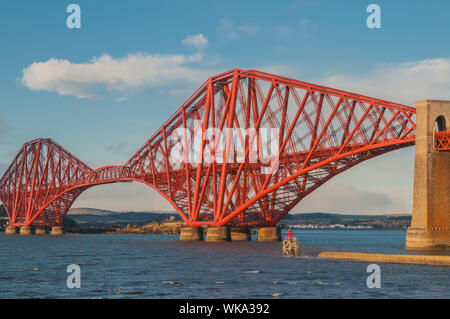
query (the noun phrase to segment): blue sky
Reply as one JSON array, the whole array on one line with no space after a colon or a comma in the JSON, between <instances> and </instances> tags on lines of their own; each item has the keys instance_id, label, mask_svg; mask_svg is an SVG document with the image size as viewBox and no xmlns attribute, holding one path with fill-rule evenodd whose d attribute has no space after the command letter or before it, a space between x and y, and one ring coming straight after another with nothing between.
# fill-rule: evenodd
<instances>
[{"instance_id":1,"label":"blue sky","mask_svg":"<svg viewBox=\"0 0 450 319\"><path fill-rule=\"evenodd\" d=\"M105 1L26 1L2 1L0 13L0 167L1 174L23 142L39 137L50 137L95 168L108 163L121 164L160 127L163 123L208 76L233 68L258 69L303 80L412 105L417 100L427 98L450 99L450 40L448 42L450 2L444 0L424 1L317 1L311 0L293 1ZM295 212L322 211L377 213L410 213L412 203L413 147L369 161L335 178L295 208ZM124 210L171 209L154 192L142 186L125 184L104 186L87 191L75 205ZM66 25L66 8L71 2L81 6L81 29L69 29ZM368 29L366 8L371 2L381 6L382 29ZM88 64L87 73L74 78L71 70L82 64ZM121 81L112 83L101 70L110 70ZM174 76L160 76L167 69Z\"/></svg>"}]
</instances>

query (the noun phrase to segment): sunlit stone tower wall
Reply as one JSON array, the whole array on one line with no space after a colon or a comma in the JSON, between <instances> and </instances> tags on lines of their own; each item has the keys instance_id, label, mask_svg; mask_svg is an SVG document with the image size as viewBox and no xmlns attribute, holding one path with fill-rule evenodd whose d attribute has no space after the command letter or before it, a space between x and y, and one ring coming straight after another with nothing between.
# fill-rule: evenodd
<instances>
[{"instance_id":1,"label":"sunlit stone tower wall","mask_svg":"<svg viewBox=\"0 0 450 319\"><path fill-rule=\"evenodd\" d=\"M429 249L450 248L450 151L435 151L435 130L450 130L450 101L424 100L416 102L416 138L415 153L413 210L411 227L407 230L406 249Z\"/></svg>"}]
</instances>

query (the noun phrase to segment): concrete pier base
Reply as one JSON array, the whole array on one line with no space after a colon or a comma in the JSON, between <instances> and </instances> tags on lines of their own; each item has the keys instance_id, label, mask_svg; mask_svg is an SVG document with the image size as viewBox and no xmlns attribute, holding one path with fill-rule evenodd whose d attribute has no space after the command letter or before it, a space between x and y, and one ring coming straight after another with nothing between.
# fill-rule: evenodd
<instances>
[{"instance_id":1,"label":"concrete pier base","mask_svg":"<svg viewBox=\"0 0 450 319\"><path fill-rule=\"evenodd\" d=\"M408 250L439 250L443 249L446 250L450 249L450 229L433 229L429 230L423 229L417 229L409 227L407 231L407 238L405 248Z\"/></svg>"},{"instance_id":2,"label":"concrete pier base","mask_svg":"<svg viewBox=\"0 0 450 319\"><path fill-rule=\"evenodd\" d=\"M21 225L19 234L22 235L31 235L33 234L33 230L31 226L22 226Z\"/></svg>"},{"instance_id":3,"label":"concrete pier base","mask_svg":"<svg viewBox=\"0 0 450 319\"><path fill-rule=\"evenodd\" d=\"M13 235L18 233L18 227L11 226L7 226L5 230L5 235Z\"/></svg>"},{"instance_id":4,"label":"concrete pier base","mask_svg":"<svg viewBox=\"0 0 450 319\"><path fill-rule=\"evenodd\" d=\"M282 238L281 237L281 229L277 227L260 227L258 231L258 241L261 242L280 242Z\"/></svg>"},{"instance_id":5,"label":"concrete pier base","mask_svg":"<svg viewBox=\"0 0 450 319\"><path fill-rule=\"evenodd\" d=\"M183 227L182 229L181 227L180 237L180 241L202 241L203 239L203 231L202 227Z\"/></svg>"},{"instance_id":6,"label":"concrete pier base","mask_svg":"<svg viewBox=\"0 0 450 319\"><path fill-rule=\"evenodd\" d=\"M251 233L250 228L246 227L242 227L232 226L230 229L230 233L231 241L250 241L251 239Z\"/></svg>"},{"instance_id":7,"label":"concrete pier base","mask_svg":"<svg viewBox=\"0 0 450 319\"><path fill-rule=\"evenodd\" d=\"M207 232L206 241L213 242L223 242L230 241L230 227L228 226L223 226L219 227L209 227L207 228Z\"/></svg>"},{"instance_id":8,"label":"concrete pier base","mask_svg":"<svg viewBox=\"0 0 450 319\"><path fill-rule=\"evenodd\" d=\"M54 226L53 228L52 226L51 234L54 235L63 235L64 233L63 227L61 226Z\"/></svg>"},{"instance_id":9,"label":"concrete pier base","mask_svg":"<svg viewBox=\"0 0 450 319\"><path fill-rule=\"evenodd\" d=\"M45 227L37 227L35 230L35 234L38 235L44 235L49 233L47 228Z\"/></svg>"}]
</instances>

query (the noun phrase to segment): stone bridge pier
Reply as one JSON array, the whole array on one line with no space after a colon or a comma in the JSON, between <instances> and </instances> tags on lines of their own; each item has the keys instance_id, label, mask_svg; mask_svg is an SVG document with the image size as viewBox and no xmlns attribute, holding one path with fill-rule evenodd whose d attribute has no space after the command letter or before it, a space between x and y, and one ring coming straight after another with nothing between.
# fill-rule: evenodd
<instances>
[{"instance_id":1,"label":"stone bridge pier","mask_svg":"<svg viewBox=\"0 0 450 319\"><path fill-rule=\"evenodd\" d=\"M416 134L414 176L414 188L412 222L407 232L406 243L406 249L436 249L445 248L450 249L450 151L438 151L434 148L436 144L435 131L450 131L450 101L424 100L416 103Z\"/></svg>"}]
</instances>

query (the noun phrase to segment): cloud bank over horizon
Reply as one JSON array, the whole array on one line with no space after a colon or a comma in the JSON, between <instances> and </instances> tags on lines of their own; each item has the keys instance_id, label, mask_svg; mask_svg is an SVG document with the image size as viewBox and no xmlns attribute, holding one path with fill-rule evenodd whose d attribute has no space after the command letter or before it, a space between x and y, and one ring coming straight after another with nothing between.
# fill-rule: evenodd
<instances>
[{"instance_id":1,"label":"cloud bank over horizon","mask_svg":"<svg viewBox=\"0 0 450 319\"><path fill-rule=\"evenodd\" d=\"M404 204L396 198L392 198L385 193L381 192L371 192L362 190L347 183L343 182L334 183L328 182L300 202L289 214L322 212L355 215L370 215L391 214L400 213L409 215L412 211L401 209ZM101 185L83 193L75 202L73 208L93 208L120 211L175 211L175 209L155 191L145 185L136 182L124 185L113 184L109 185Z\"/></svg>"},{"instance_id":2,"label":"cloud bank over horizon","mask_svg":"<svg viewBox=\"0 0 450 319\"><path fill-rule=\"evenodd\" d=\"M408 214L412 213L408 206L404 201L409 198L403 194L400 196L392 197L388 194L384 192L373 192L364 190L356 187L345 182L328 182L302 200L290 213L292 214L301 213L312 213L317 212L363 215L368 215L397 214L395 213Z\"/></svg>"},{"instance_id":3,"label":"cloud bank over horizon","mask_svg":"<svg viewBox=\"0 0 450 319\"><path fill-rule=\"evenodd\" d=\"M406 62L398 64L379 64L374 66L369 72L360 74L337 74L329 76L324 79L322 84L350 91L357 93L411 105L418 100L429 99L437 99L446 100L450 99L450 58L432 58L418 61Z\"/></svg>"}]
</instances>

